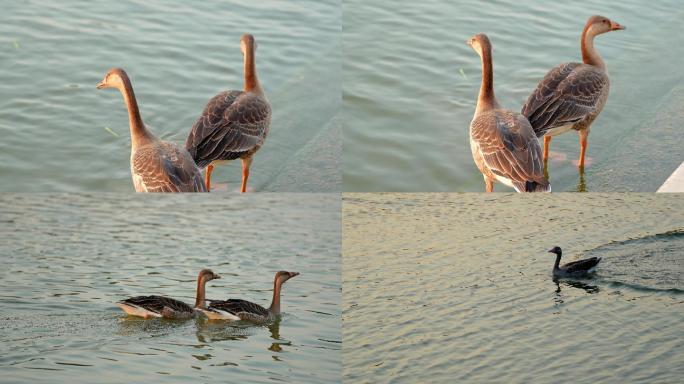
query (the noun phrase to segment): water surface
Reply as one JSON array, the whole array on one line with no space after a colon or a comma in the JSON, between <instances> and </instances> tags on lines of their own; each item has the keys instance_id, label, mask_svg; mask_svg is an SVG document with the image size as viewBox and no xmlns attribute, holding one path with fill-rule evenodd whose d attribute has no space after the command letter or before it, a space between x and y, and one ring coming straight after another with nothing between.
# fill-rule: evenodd
<instances>
[{"instance_id":1,"label":"water surface","mask_svg":"<svg viewBox=\"0 0 684 384\"><path fill-rule=\"evenodd\" d=\"M339 1L210 1L189 3L181 1L53 1L38 0L29 2L3 2L0 14L0 136L0 191L133 191L129 168L130 138L126 108L118 91L94 89L110 67L125 68L131 78L145 124L159 137L181 144L208 100L220 91L243 88L243 74L239 38L244 33L253 33L257 40L257 70L273 109L271 133L253 162L249 188L258 191L341 191L341 178L337 161L341 155L340 132L333 120L340 106L340 43L341 15ZM220 189L233 191L239 188L241 173L238 161L217 169L215 181Z\"/></svg>"},{"instance_id":2,"label":"water surface","mask_svg":"<svg viewBox=\"0 0 684 384\"><path fill-rule=\"evenodd\" d=\"M3 267L0 271L0 371L0 381L9 383L176 382L263 382L321 383L338 381L341 374L341 352L340 209L339 196L314 194L254 194L238 198L223 196L172 196L162 199L129 194L82 195L4 194L0 196L0 260ZM168 295L191 304L194 300L197 272L207 267L223 276L207 285L208 298L244 298L268 307L275 273L278 269L302 272L283 287L281 321L265 327L199 319L186 321L146 320L127 316L113 303L127 297L146 294Z\"/></svg>"},{"instance_id":3,"label":"water surface","mask_svg":"<svg viewBox=\"0 0 684 384\"><path fill-rule=\"evenodd\" d=\"M549 173L554 191L655 191L684 159L684 142L680 133L681 121L684 117L684 80L678 65L684 58L684 41L680 32L684 11L679 1L669 0L655 2L586 0L569 2L512 1L366 1L350 0L343 3L344 84L343 89L344 143L343 170L345 191L416 191L485 191L482 177L473 162L469 142L469 125L473 115L481 78L480 58L465 42L476 33L487 32L494 46L494 87L498 100L504 107L518 111L546 72L560 63L581 60L579 38L585 22L591 14L602 14L628 26L625 30L598 36L595 45L607 64L611 81L611 93L605 109L592 126L587 154L589 161L582 179L573 163L579 155L578 134L570 133L552 139ZM496 190L511 191L499 185Z\"/></svg>"},{"instance_id":4,"label":"water surface","mask_svg":"<svg viewBox=\"0 0 684 384\"><path fill-rule=\"evenodd\" d=\"M684 199L677 195L631 194L610 194L534 196L467 194L346 194L344 199L343 280L343 377L354 383L448 382L489 383L554 383L569 377L575 382L673 383L681 381L684 331L681 315L684 303ZM554 281L551 271L555 255L545 252L557 244L564 249L564 262L592 256L604 257L595 275L585 278Z\"/></svg>"}]
</instances>

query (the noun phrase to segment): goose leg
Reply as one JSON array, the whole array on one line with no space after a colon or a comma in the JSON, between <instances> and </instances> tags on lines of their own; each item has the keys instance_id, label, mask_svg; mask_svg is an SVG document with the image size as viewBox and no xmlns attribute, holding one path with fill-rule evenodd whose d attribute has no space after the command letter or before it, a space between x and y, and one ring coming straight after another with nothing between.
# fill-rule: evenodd
<instances>
[{"instance_id":1,"label":"goose leg","mask_svg":"<svg viewBox=\"0 0 684 384\"><path fill-rule=\"evenodd\" d=\"M246 192L247 181L249 176L249 171L252 161L252 157L247 157L249 158L243 158L242 161L242 181L241 192L244 193Z\"/></svg>"},{"instance_id":2,"label":"goose leg","mask_svg":"<svg viewBox=\"0 0 684 384\"><path fill-rule=\"evenodd\" d=\"M583 129L579 131L578 131L580 139L580 155L578 163L579 164L579 168L583 170L584 168L584 162L586 149L587 145L587 141L588 135L589 133L587 129Z\"/></svg>"},{"instance_id":3,"label":"goose leg","mask_svg":"<svg viewBox=\"0 0 684 384\"><path fill-rule=\"evenodd\" d=\"M205 176L205 180L206 188L209 193L210 190L211 174L213 170L214 166L211 164L210 163L207 167Z\"/></svg>"},{"instance_id":4,"label":"goose leg","mask_svg":"<svg viewBox=\"0 0 684 384\"><path fill-rule=\"evenodd\" d=\"M544 136L544 148L543 159L545 163L548 161L549 145L552 137L550 136Z\"/></svg>"},{"instance_id":5,"label":"goose leg","mask_svg":"<svg viewBox=\"0 0 684 384\"><path fill-rule=\"evenodd\" d=\"M486 193L487 192L489 193L493 192L494 181L490 179L486 176L484 176Z\"/></svg>"}]
</instances>

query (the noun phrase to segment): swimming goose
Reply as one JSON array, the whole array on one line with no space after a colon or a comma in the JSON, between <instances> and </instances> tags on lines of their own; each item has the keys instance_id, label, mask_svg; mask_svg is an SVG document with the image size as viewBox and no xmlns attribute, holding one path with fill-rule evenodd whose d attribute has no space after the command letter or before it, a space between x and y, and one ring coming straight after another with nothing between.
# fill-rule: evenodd
<instances>
[{"instance_id":1,"label":"swimming goose","mask_svg":"<svg viewBox=\"0 0 684 384\"><path fill-rule=\"evenodd\" d=\"M212 300L206 309L201 309L204 314L210 319L237 320L248 321L261 324L274 320L280 313L280 296L282 284L291 278L300 274L297 272L280 271L275 274L273 294L271 306L267 309L255 303L244 300L237 299L221 300Z\"/></svg>"},{"instance_id":2,"label":"swimming goose","mask_svg":"<svg viewBox=\"0 0 684 384\"><path fill-rule=\"evenodd\" d=\"M552 137L575 129L579 134L580 144L579 168L583 169L585 162L585 155L590 127L605 105L609 92L609 80L604 61L594 47L595 36L611 31L624 30L625 27L602 16L591 16L585 24L581 38L581 50L583 63L563 63L549 71L540 82L523 107L522 112L529 120L537 136L544 137L544 161L548 160L548 148Z\"/></svg>"},{"instance_id":3,"label":"swimming goose","mask_svg":"<svg viewBox=\"0 0 684 384\"><path fill-rule=\"evenodd\" d=\"M562 254L562 250L559 246L556 246L547 252L556 254L556 260L553 269L553 276L560 277L575 276L588 274L593 272L601 260L599 256L567 263L561 266L559 266Z\"/></svg>"},{"instance_id":4,"label":"swimming goose","mask_svg":"<svg viewBox=\"0 0 684 384\"><path fill-rule=\"evenodd\" d=\"M487 192L492 192L496 180L520 192L549 192L551 187L543 172L540 146L532 128L526 118L520 114L503 108L499 105L494 95L493 80L492 47L486 34L479 34L472 37L467 43L481 56L482 66L482 80L475 113L470 126L470 143L474 161L483 175Z\"/></svg>"},{"instance_id":5,"label":"swimming goose","mask_svg":"<svg viewBox=\"0 0 684 384\"><path fill-rule=\"evenodd\" d=\"M258 79L255 67L255 59L256 43L254 37L248 33L241 37L241 48L244 58L244 89L222 92L211 99L207 104L202 114L193 126L184 144L200 168L206 168L205 182L207 191L211 189L211 174L215 164L240 158L242 162L242 177L241 192L246 192L246 187L253 156L261 147L269 131L271 116L271 108Z\"/></svg>"},{"instance_id":6,"label":"swimming goose","mask_svg":"<svg viewBox=\"0 0 684 384\"><path fill-rule=\"evenodd\" d=\"M160 317L175 319L186 319L194 317L196 313L195 309L189 305L181 301L162 296L137 296L117 302L117 305L128 314L145 318ZM220 276L214 273L209 269L204 269L199 272L197 283L195 308L205 308L205 286L208 281L221 278Z\"/></svg>"},{"instance_id":7,"label":"swimming goose","mask_svg":"<svg viewBox=\"0 0 684 384\"><path fill-rule=\"evenodd\" d=\"M158 139L143 124L131 82L124 70L119 68L112 68L105 76L102 82L97 85L97 89L108 88L116 88L121 92L128 109L131 138L131 154L130 163L133 182L136 192L206 192L199 169L188 152L172 143Z\"/></svg>"}]
</instances>

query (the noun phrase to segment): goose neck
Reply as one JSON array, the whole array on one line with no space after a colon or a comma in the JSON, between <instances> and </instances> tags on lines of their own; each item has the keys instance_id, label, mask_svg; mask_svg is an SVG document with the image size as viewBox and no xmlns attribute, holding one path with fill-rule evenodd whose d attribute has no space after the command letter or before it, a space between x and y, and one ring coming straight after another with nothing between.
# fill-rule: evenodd
<instances>
[{"instance_id":1,"label":"goose neck","mask_svg":"<svg viewBox=\"0 0 684 384\"><path fill-rule=\"evenodd\" d=\"M603 60L594 46L594 39L596 35L590 25L584 27L582 35L581 42L581 50L583 62L586 64L593 65L603 69L605 69L605 64Z\"/></svg>"},{"instance_id":2,"label":"goose neck","mask_svg":"<svg viewBox=\"0 0 684 384\"><path fill-rule=\"evenodd\" d=\"M493 83L493 64L491 47L484 47L481 54L482 68L482 80L478 98L477 109L477 113L484 110L496 108L498 105L494 94Z\"/></svg>"}]
</instances>

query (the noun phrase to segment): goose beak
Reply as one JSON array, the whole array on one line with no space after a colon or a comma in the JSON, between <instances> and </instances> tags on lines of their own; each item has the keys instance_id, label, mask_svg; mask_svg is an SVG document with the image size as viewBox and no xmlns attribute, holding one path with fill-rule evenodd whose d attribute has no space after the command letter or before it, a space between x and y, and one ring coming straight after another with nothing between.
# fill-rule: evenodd
<instances>
[{"instance_id":1,"label":"goose beak","mask_svg":"<svg viewBox=\"0 0 684 384\"><path fill-rule=\"evenodd\" d=\"M473 42L471 38L470 40L467 40L466 43L467 45L472 47Z\"/></svg>"},{"instance_id":2,"label":"goose beak","mask_svg":"<svg viewBox=\"0 0 684 384\"><path fill-rule=\"evenodd\" d=\"M555 253L554 250L555 249L550 249L546 252L551 253Z\"/></svg>"},{"instance_id":3,"label":"goose beak","mask_svg":"<svg viewBox=\"0 0 684 384\"><path fill-rule=\"evenodd\" d=\"M291 272L291 276L290 276L291 278L296 276L300 274L299 272Z\"/></svg>"},{"instance_id":4,"label":"goose beak","mask_svg":"<svg viewBox=\"0 0 684 384\"><path fill-rule=\"evenodd\" d=\"M217 274L215 274L214 277L214 279L221 279L221 276Z\"/></svg>"},{"instance_id":5,"label":"goose beak","mask_svg":"<svg viewBox=\"0 0 684 384\"><path fill-rule=\"evenodd\" d=\"M101 89L105 87L106 85L107 84L103 81L99 83L96 86L97 89Z\"/></svg>"},{"instance_id":6,"label":"goose beak","mask_svg":"<svg viewBox=\"0 0 684 384\"><path fill-rule=\"evenodd\" d=\"M612 31L619 30L624 30L627 28L624 26L619 24L619 23L611 21L611 29Z\"/></svg>"}]
</instances>

